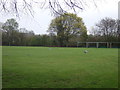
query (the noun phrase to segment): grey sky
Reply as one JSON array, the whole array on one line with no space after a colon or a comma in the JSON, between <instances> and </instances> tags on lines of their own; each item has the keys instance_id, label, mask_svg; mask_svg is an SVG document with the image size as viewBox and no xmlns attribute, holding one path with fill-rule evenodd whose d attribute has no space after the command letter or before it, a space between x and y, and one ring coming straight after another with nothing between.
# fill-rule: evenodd
<instances>
[{"instance_id":1,"label":"grey sky","mask_svg":"<svg viewBox=\"0 0 120 90\"><path fill-rule=\"evenodd\" d=\"M92 26L96 25L94 24L96 23L102 19L102 18L109 17L116 19L118 18L118 1L120 0L105 0L101 1L99 0L99 2L96 2L97 6L97 9L93 4L89 3L87 7L85 7L85 10L79 12L78 16L83 18L83 20L85 24L87 27L88 31L90 31ZM28 30L32 30L37 34L46 34L46 30L47 30L51 21L54 17L50 15L49 9L44 9L40 10L40 8L34 8L35 12L33 17L29 15L22 15L20 18L20 19L16 17L13 15L8 14L4 13L0 14L0 22L4 22L8 19L11 18L15 18L19 24L19 27L22 28L26 28Z\"/></svg>"}]
</instances>

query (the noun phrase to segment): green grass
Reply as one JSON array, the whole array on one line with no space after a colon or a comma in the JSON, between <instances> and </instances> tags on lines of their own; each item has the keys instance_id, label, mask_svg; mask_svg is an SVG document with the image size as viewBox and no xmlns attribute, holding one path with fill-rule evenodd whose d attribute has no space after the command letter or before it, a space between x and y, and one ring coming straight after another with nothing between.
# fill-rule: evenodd
<instances>
[{"instance_id":1,"label":"green grass","mask_svg":"<svg viewBox=\"0 0 120 90\"><path fill-rule=\"evenodd\" d=\"M3 62L3 88L117 88L118 86L118 49L102 48L59 48L39 47L9 47L5 46L4 45L2 54ZM83 53L84 49L89 51L87 54Z\"/></svg>"}]
</instances>

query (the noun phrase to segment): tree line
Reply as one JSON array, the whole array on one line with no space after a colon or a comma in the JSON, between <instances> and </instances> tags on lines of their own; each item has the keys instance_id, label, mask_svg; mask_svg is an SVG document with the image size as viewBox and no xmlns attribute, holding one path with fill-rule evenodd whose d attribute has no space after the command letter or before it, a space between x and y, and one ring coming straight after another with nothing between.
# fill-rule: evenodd
<instances>
[{"instance_id":1,"label":"tree line","mask_svg":"<svg viewBox=\"0 0 120 90\"><path fill-rule=\"evenodd\" d=\"M2 32L2 45L13 46L51 46L69 47L69 46L73 47L77 46L77 42L119 42L119 39L120 33L118 29L119 29L119 25L120 21L110 18L105 18L99 21L92 29L90 34L87 34L87 30L88 31L81 17L79 17L75 14L69 13L65 13L61 15L54 18L51 22L47 31L50 34L39 35L41 34L37 35L32 31L30 31L25 28L19 28L19 26L18 22L14 19L8 19L4 24L3 22L0 29Z\"/></svg>"}]
</instances>

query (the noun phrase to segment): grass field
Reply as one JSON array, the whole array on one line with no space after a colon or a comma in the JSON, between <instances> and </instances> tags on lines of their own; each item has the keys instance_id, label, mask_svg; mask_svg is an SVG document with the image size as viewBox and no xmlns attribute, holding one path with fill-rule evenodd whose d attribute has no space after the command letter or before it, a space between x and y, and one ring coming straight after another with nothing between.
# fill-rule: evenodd
<instances>
[{"instance_id":1,"label":"grass field","mask_svg":"<svg viewBox=\"0 0 120 90\"><path fill-rule=\"evenodd\" d=\"M9 47L5 46L4 45L2 54L3 56L3 78L3 88L117 88L118 86L118 49L102 48L59 48L39 47ZM84 50L88 50L88 54L83 53Z\"/></svg>"}]
</instances>

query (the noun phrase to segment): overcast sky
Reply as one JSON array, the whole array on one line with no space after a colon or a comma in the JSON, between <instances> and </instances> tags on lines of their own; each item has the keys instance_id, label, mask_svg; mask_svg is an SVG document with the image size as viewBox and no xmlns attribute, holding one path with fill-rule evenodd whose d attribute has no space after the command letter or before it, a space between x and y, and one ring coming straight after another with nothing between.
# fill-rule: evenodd
<instances>
[{"instance_id":1,"label":"overcast sky","mask_svg":"<svg viewBox=\"0 0 120 90\"><path fill-rule=\"evenodd\" d=\"M103 18L108 17L112 17L110 18L117 19L118 17L118 1L120 0L102 0L104 1L99 0L99 2L96 2L97 6L97 9L93 4L89 4L86 8L85 6L85 10L79 12L78 16L83 18L83 20L86 26L87 26L87 30L90 31L92 26L93 26L99 21ZM1 13L0 16L0 22L4 22L8 19L13 18L15 18L19 24L19 28L26 28L28 30L32 30L35 32L33 33L40 34L44 34L48 33L46 31L48 28L51 21L51 20L55 17L51 16L49 9L44 9L40 10L40 8L34 8L35 14L34 12L34 17L33 17L29 15L24 15L20 16L20 18L14 16L7 13L8 14L4 13ZM96 1L98 0L94 0Z\"/></svg>"}]
</instances>

